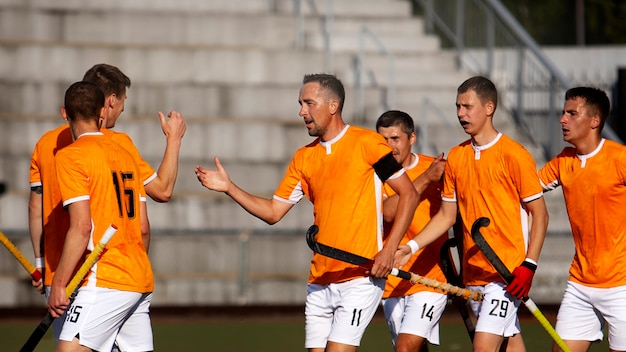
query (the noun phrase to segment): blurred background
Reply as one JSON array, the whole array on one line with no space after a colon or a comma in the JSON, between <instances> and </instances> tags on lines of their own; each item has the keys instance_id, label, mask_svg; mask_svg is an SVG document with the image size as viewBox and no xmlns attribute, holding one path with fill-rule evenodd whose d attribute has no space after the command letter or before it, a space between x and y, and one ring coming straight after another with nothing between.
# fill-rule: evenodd
<instances>
[{"instance_id":1,"label":"blurred background","mask_svg":"<svg viewBox=\"0 0 626 352\"><path fill-rule=\"evenodd\" d=\"M295 150L311 141L299 116L298 93L304 73L334 72L346 86L344 117L348 123L373 129L376 118L387 109L401 109L412 115L421 132L414 151L435 156L467 138L455 120L456 87L466 79L478 74L490 77L499 89L500 100L495 118L497 128L522 143L533 154L539 167L564 147L558 122L566 88L584 84L606 90L612 102L612 114L604 136L622 142L626 137L626 4L617 0L536 1L488 0L208 0L0 0L0 229L33 261L28 229L28 175L31 152L38 138L46 131L64 123L59 113L66 88L97 62L116 65L132 79L125 110L114 129L130 134L142 155L157 170L165 145L156 112L181 111L188 125L181 149L178 179L173 199L164 205L150 201L148 208L152 229L151 256L156 279L153 307L181 309L198 306L302 306L305 300L310 254L303 235L313 220L311 204L305 199L280 222L272 227L250 216L230 199L201 187L193 172L195 164L213 168L213 157L217 154L235 182L251 193L270 198ZM538 304L558 304L574 249L560 190L546 195L551 218L549 231L531 295ZM29 277L8 251L0 250L0 309L44 307L44 299L31 288Z\"/></svg>"}]
</instances>

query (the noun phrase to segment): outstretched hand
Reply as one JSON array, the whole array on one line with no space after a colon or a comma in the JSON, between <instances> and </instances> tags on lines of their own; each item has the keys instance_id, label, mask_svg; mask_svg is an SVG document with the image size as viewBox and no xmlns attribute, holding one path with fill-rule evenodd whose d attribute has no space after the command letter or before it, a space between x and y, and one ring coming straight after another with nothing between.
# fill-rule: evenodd
<instances>
[{"instance_id":1,"label":"outstretched hand","mask_svg":"<svg viewBox=\"0 0 626 352\"><path fill-rule=\"evenodd\" d=\"M231 184L231 181L228 174L221 164L218 157L215 155L214 162L217 170L212 170L204 168L200 166L196 166L194 171L200 183L205 187L211 190L221 192L227 192Z\"/></svg>"},{"instance_id":2,"label":"outstretched hand","mask_svg":"<svg viewBox=\"0 0 626 352\"><path fill-rule=\"evenodd\" d=\"M168 140L170 139L181 141L186 131L186 124L181 113L173 110L168 113L169 120L167 120L162 112L158 112L158 117L159 115L162 130Z\"/></svg>"}]
</instances>

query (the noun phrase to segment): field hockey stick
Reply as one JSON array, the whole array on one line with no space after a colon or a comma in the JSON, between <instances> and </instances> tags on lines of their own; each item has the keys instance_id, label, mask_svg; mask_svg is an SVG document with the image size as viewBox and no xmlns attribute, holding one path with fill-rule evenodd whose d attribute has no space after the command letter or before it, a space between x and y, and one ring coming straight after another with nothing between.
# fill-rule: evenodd
<instances>
[{"instance_id":1,"label":"field hockey stick","mask_svg":"<svg viewBox=\"0 0 626 352\"><path fill-rule=\"evenodd\" d=\"M457 248L457 238L449 238L442 246L440 250L440 255L442 270L448 282L453 285L461 287L462 285L461 279L454 268L454 264L450 256L452 248ZM469 310L467 306L467 301L465 298L458 296L453 296L451 299L453 304L457 309L461 316L471 341L473 341L475 330L475 326L471 318Z\"/></svg>"},{"instance_id":2,"label":"field hockey stick","mask_svg":"<svg viewBox=\"0 0 626 352\"><path fill-rule=\"evenodd\" d=\"M26 270L30 275L34 281L38 281L42 279L42 274L23 254L4 234L5 233L0 232L0 241L18 261Z\"/></svg>"},{"instance_id":3,"label":"field hockey stick","mask_svg":"<svg viewBox=\"0 0 626 352\"><path fill-rule=\"evenodd\" d=\"M316 253L335 259L359 266L366 269L371 270L375 261L343 250L335 248L316 242L315 237L319 229L317 225L312 225L307 231L306 236L306 240L309 247ZM477 301L482 300L482 293L476 292L455 286L409 272L401 270L397 268L392 268L391 275L407 280L414 284L418 283L430 287L438 289L450 294L461 296Z\"/></svg>"},{"instance_id":4,"label":"field hockey stick","mask_svg":"<svg viewBox=\"0 0 626 352\"><path fill-rule=\"evenodd\" d=\"M105 232L99 243L95 247L78 270L66 288L66 293L67 297L70 297L83 280L92 267L99 258L111 238L117 230L116 225L110 225ZM20 352L32 352L43 337L51 325L54 319L48 310L46 315L35 329L21 349Z\"/></svg>"},{"instance_id":5,"label":"field hockey stick","mask_svg":"<svg viewBox=\"0 0 626 352\"><path fill-rule=\"evenodd\" d=\"M489 261L508 286L513 281L514 276L504 264L484 238L480 232L480 228L488 226L490 224L490 220L485 217L481 217L474 222L471 229L471 234L473 239L477 246ZM534 302L528 297L524 297L522 300L527 308L535 317L556 343L564 352L571 352L570 348L565 343L545 317Z\"/></svg>"}]
</instances>

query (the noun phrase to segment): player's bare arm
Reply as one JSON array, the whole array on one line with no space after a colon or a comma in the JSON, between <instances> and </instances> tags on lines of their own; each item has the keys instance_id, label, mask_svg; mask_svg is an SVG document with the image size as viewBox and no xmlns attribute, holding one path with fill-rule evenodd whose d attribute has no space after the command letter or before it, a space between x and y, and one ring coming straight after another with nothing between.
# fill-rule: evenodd
<instances>
[{"instance_id":1,"label":"player's bare arm","mask_svg":"<svg viewBox=\"0 0 626 352\"><path fill-rule=\"evenodd\" d=\"M142 242L147 253L149 252L150 240L151 236L150 227L147 209L147 205L145 201L140 201L140 215L141 223L140 223L142 238Z\"/></svg>"},{"instance_id":2,"label":"player's bare arm","mask_svg":"<svg viewBox=\"0 0 626 352\"><path fill-rule=\"evenodd\" d=\"M41 242L43 231L43 219L42 186L31 187L29 199L29 231L33 248L34 256L36 259L35 265L40 272L43 272L43 257L41 253ZM44 294L43 280L36 281L32 280L31 284L40 293Z\"/></svg>"},{"instance_id":3,"label":"player's bare arm","mask_svg":"<svg viewBox=\"0 0 626 352\"><path fill-rule=\"evenodd\" d=\"M523 299L524 297L528 297L532 284L538 261L543 244L548 223L548 216L543 196L527 203L526 205L532 217L528 248L526 255L526 259L517 267L513 271L513 280L509 282L506 291L519 299Z\"/></svg>"},{"instance_id":4,"label":"player's bare arm","mask_svg":"<svg viewBox=\"0 0 626 352\"><path fill-rule=\"evenodd\" d=\"M540 256L548 226L549 218L544 198L542 197L525 204L532 217L529 239L529 243L527 257L537 262Z\"/></svg>"},{"instance_id":5,"label":"player's bare arm","mask_svg":"<svg viewBox=\"0 0 626 352\"><path fill-rule=\"evenodd\" d=\"M418 249L426 246L434 241L448 231L448 229L456 222L457 206L456 202L449 202L443 201L438 212L435 214L427 224L412 240L416 242ZM398 247L395 257L394 266L401 267L406 264L414 253L409 245L405 244Z\"/></svg>"},{"instance_id":6,"label":"player's bare arm","mask_svg":"<svg viewBox=\"0 0 626 352\"><path fill-rule=\"evenodd\" d=\"M167 120L162 112L158 112L159 117L162 130L166 138L166 147L162 161L157 172L157 177L145 186L146 191L151 198L158 202L166 202L170 200L173 193L178 171L178 165L181 143L186 130L186 124L181 113L176 111L169 111Z\"/></svg>"},{"instance_id":7,"label":"player's bare arm","mask_svg":"<svg viewBox=\"0 0 626 352\"><path fill-rule=\"evenodd\" d=\"M397 209L394 217L394 221L385 245L381 251L374 257L374 265L370 274L376 277L384 277L388 276L393 268L394 260L394 256L401 239L411 222L416 208L419 201L419 195L405 172L399 177L395 179L391 179L387 181L398 196Z\"/></svg>"},{"instance_id":8,"label":"player's bare arm","mask_svg":"<svg viewBox=\"0 0 626 352\"><path fill-rule=\"evenodd\" d=\"M208 189L219 192L225 193L229 196L243 208L252 215L264 221L269 224L274 224L283 218L286 213L293 207L293 204L279 201L275 199L269 199L256 196L245 191L232 182L227 172L220 162L217 156L213 159L216 167L215 171L200 166L196 166L194 171L201 184Z\"/></svg>"},{"instance_id":9,"label":"player's bare arm","mask_svg":"<svg viewBox=\"0 0 626 352\"><path fill-rule=\"evenodd\" d=\"M48 308L53 318L61 316L69 304L69 300L66 294L66 288L70 281L75 270L87 247L92 228L91 214L88 200L74 202L68 206L68 210L70 217L70 226L67 232L63 249L59 263L52 282L51 293L48 302Z\"/></svg>"}]
</instances>

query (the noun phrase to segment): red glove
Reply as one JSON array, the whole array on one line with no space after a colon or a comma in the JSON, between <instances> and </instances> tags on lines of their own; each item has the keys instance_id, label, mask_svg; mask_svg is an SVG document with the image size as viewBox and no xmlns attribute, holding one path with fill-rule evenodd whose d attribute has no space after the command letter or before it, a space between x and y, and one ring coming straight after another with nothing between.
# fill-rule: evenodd
<instances>
[{"instance_id":1,"label":"red glove","mask_svg":"<svg viewBox=\"0 0 626 352\"><path fill-rule=\"evenodd\" d=\"M507 286L506 291L519 299L522 299L528 296L532 283L532 282L537 265L527 260L525 260L521 265L514 269L515 270L511 273L515 276L511 283Z\"/></svg>"}]
</instances>

